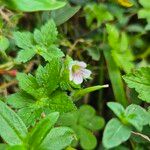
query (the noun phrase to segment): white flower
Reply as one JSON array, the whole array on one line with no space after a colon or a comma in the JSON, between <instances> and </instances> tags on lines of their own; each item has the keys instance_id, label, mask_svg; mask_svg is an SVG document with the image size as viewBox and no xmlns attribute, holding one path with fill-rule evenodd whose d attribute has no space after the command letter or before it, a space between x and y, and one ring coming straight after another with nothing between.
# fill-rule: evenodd
<instances>
[{"instance_id":1,"label":"white flower","mask_svg":"<svg viewBox=\"0 0 150 150\"><path fill-rule=\"evenodd\" d=\"M81 84L83 81L83 79L89 78L91 74L91 71L87 69L84 69L87 67L86 63L78 61L75 61L71 62L71 63L69 67L69 75L70 81L72 81L76 84Z\"/></svg>"}]
</instances>

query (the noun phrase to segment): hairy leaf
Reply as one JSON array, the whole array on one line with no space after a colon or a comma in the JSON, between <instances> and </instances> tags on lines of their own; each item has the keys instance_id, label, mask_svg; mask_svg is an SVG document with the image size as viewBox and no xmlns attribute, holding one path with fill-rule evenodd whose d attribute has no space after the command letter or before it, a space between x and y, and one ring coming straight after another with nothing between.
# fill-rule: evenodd
<instances>
[{"instance_id":1,"label":"hairy leaf","mask_svg":"<svg viewBox=\"0 0 150 150\"><path fill-rule=\"evenodd\" d=\"M123 77L125 81L128 85L131 88L135 88L135 89L139 94L139 96L138 97L144 101L145 101L149 103L150 103L150 67L146 67L135 71L134 72L124 76Z\"/></svg>"},{"instance_id":2,"label":"hairy leaf","mask_svg":"<svg viewBox=\"0 0 150 150\"><path fill-rule=\"evenodd\" d=\"M23 143L23 141L27 134L27 130L25 125L22 121L16 114L16 113L11 110L8 106L1 101L0 102L0 121L1 119L0 124L0 133L1 137L5 140L4 141L10 145L15 145L19 144L18 145Z\"/></svg>"}]
</instances>

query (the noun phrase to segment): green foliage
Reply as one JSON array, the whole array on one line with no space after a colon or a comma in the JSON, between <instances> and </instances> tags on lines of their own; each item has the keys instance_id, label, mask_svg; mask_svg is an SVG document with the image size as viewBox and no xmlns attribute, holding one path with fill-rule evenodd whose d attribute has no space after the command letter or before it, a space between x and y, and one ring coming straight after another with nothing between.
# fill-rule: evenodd
<instances>
[{"instance_id":1,"label":"green foliage","mask_svg":"<svg viewBox=\"0 0 150 150\"><path fill-rule=\"evenodd\" d=\"M150 117L149 113L144 109L141 107L135 104L133 104L129 105L126 109L122 108L124 107L118 103L113 102L109 102L108 105L108 106L115 114L120 120L119 120L116 118L111 119L107 124L104 131L103 139L103 143L106 148L110 148L115 147L119 145L123 142L127 141L131 135L131 131L135 128L139 131L142 131L143 127L149 123Z\"/></svg>"},{"instance_id":2,"label":"green foliage","mask_svg":"<svg viewBox=\"0 0 150 150\"><path fill-rule=\"evenodd\" d=\"M98 4L100 5L93 3L86 5L86 8L85 6L84 10L86 14L86 22L88 26L91 26L91 28L95 28L96 27L96 28L100 26L103 22L110 21L114 19L113 15L109 12L107 6L103 4ZM94 23L93 25L94 19L98 20L97 21L97 24L95 25Z\"/></svg>"},{"instance_id":3,"label":"green foliage","mask_svg":"<svg viewBox=\"0 0 150 150\"><path fill-rule=\"evenodd\" d=\"M0 36L0 51L4 51L8 49L7 48L9 47L9 41L6 37L2 36Z\"/></svg>"},{"instance_id":4,"label":"green foliage","mask_svg":"<svg viewBox=\"0 0 150 150\"><path fill-rule=\"evenodd\" d=\"M73 130L67 127L54 127L55 124L59 116L59 113L57 112L52 113L47 116L43 119L33 128L31 132L27 132L27 129L25 125L21 120L18 115L13 112L8 106L1 101L0 102L1 111L0 115L1 119L0 128L0 135L5 141L9 146L8 149L6 145L1 145L4 149L10 150L27 150L32 148L34 150L38 149L39 150L43 150L43 149L48 150L52 149L55 150L59 150L63 149L69 145L70 145L73 140L74 140L74 135L75 137ZM7 130L3 130L5 126ZM57 143L62 143L60 144Z\"/></svg>"},{"instance_id":5,"label":"green foliage","mask_svg":"<svg viewBox=\"0 0 150 150\"><path fill-rule=\"evenodd\" d=\"M103 143L106 148L111 148L119 145L123 142L129 139L129 138L131 134L131 129L128 127L122 124L118 119L114 118L112 119L108 122L106 127L105 128L103 138Z\"/></svg>"},{"instance_id":6,"label":"green foliage","mask_svg":"<svg viewBox=\"0 0 150 150\"><path fill-rule=\"evenodd\" d=\"M133 55L132 54L130 49L129 51L129 46L127 36L123 31L120 36L118 31L114 26L107 24L106 28L108 33L108 41L111 48L111 53L114 60L118 67L119 67L125 71L127 73L129 73L133 67L133 62L132 64L133 59Z\"/></svg>"},{"instance_id":7,"label":"green foliage","mask_svg":"<svg viewBox=\"0 0 150 150\"><path fill-rule=\"evenodd\" d=\"M77 6L73 7L69 5L71 4L67 4L67 5L62 8L61 8L57 10L52 11L51 14L51 18L55 21L56 25L60 25L67 21L68 20L74 15L78 12L81 7L79 6Z\"/></svg>"},{"instance_id":8,"label":"green foliage","mask_svg":"<svg viewBox=\"0 0 150 150\"><path fill-rule=\"evenodd\" d=\"M85 95L91 92L102 89L102 88L106 88L110 85L104 85L100 86L102 85L99 85L95 86L83 89L77 90L72 94L72 97L74 101L76 101L83 97Z\"/></svg>"},{"instance_id":9,"label":"green foliage","mask_svg":"<svg viewBox=\"0 0 150 150\"><path fill-rule=\"evenodd\" d=\"M51 20L46 23L46 24L42 26L40 30L36 29L35 29L34 33L26 32L16 32L14 33L14 37L16 44L20 49L21 47L21 51L19 51L17 59L18 62L24 62L24 63L28 61L36 54L38 54L45 58L46 61L50 61L54 58L59 58L63 56L64 56L63 52L59 49L57 45L55 44L57 40L57 36L58 34L56 26L53 20Z\"/></svg>"},{"instance_id":10,"label":"green foliage","mask_svg":"<svg viewBox=\"0 0 150 150\"><path fill-rule=\"evenodd\" d=\"M148 0L139 0L139 2L143 7L143 8L139 10L138 15L139 18L143 19L143 18L147 20L148 23L146 27L145 28L146 30L150 30L150 14L149 16L150 12L150 5Z\"/></svg>"},{"instance_id":11,"label":"green foliage","mask_svg":"<svg viewBox=\"0 0 150 150\"><path fill-rule=\"evenodd\" d=\"M125 150L143 150L150 149L150 107L148 107L150 91L150 75L149 61L150 47L149 43L150 15L150 4L148 0L112 0L108 1L104 0L45 0L0 0L0 101L0 150L70 150L81 149L85 150L100 149ZM103 130L105 123L104 118L108 122ZM113 99L117 102L108 102ZM123 83L123 78L127 84ZM106 108L106 104L110 109Z\"/></svg>"},{"instance_id":12,"label":"green foliage","mask_svg":"<svg viewBox=\"0 0 150 150\"><path fill-rule=\"evenodd\" d=\"M95 131L102 129L105 123L103 118L98 116L97 116L95 111L91 106L87 105L82 105L79 110L71 113L66 113L61 115L58 122L59 125L64 125L70 127L74 130L77 135L77 137L82 148L85 149L94 149L96 147L97 143L96 139L92 132Z\"/></svg>"},{"instance_id":13,"label":"green foliage","mask_svg":"<svg viewBox=\"0 0 150 150\"><path fill-rule=\"evenodd\" d=\"M1 119L0 124L0 135L4 140L6 142L10 145L18 145L23 143L23 141L27 134L27 130L24 124L20 118L7 106L1 101L0 102L0 121Z\"/></svg>"},{"instance_id":14,"label":"green foliage","mask_svg":"<svg viewBox=\"0 0 150 150\"><path fill-rule=\"evenodd\" d=\"M16 78L19 80L19 84L20 88L24 91L19 91L18 93L11 95L7 98L7 102L15 108L19 108L20 109L18 113L22 119L23 119L27 126L33 124L40 116L42 112L48 113L49 111L68 112L76 109L76 108L71 99L66 93L65 91L61 91L59 90L60 78L61 66L60 61L56 60L53 60L48 64L44 67L40 66L39 67L34 78L31 74L27 75L23 73L19 73Z\"/></svg>"},{"instance_id":15,"label":"green foliage","mask_svg":"<svg viewBox=\"0 0 150 150\"><path fill-rule=\"evenodd\" d=\"M43 142L40 147L39 150L41 149L44 150L42 149L47 150L51 149L54 150L61 150L65 148L69 145L70 145L73 140L74 140L74 135L75 137L73 130L69 128L65 127L55 127L57 128L53 128L46 137L43 141Z\"/></svg>"},{"instance_id":16,"label":"green foliage","mask_svg":"<svg viewBox=\"0 0 150 150\"><path fill-rule=\"evenodd\" d=\"M134 72L124 76L123 77L126 82L130 88L135 88L135 89L139 94L139 96L138 96L140 99L149 103L150 101L150 67L146 67L135 71Z\"/></svg>"},{"instance_id":17,"label":"green foliage","mask_svg":"<svg viewBox=\"0 0 150 150\"><path fill-rule=\"evenodd\" d=\"M36 126L31 132L29 137L28 140L30 142L28 142L30 146L30 148L35 149L41 145L43 141L46 137L48 132L50 132L50 131L53 127L57 120L59 116L59 113L52 113L49 115L38 124Z\"/></svg>"},{"instance_id":18,"label":"green foliage","mask_svg":"<svg viewBox=\"0 0 150 150\"><path fill-rule=\"evenodd\" d=\"M65 2L55 0L51 1L47 0L32 0L32 2L29 0L3 0L3 4L4 3L11 9L19 11L28 12L38 11L45 10L52 10L57 9L62 7L67 3Z\"/></svg>"},{"instance_id":19,"label":"green foliage","mask_svg":"<svg viewBox=\"0 0 150 150\"><path fill-rule=\"evenodd\" d=\"M112 57L111 52L108 48L106 48L103 50L105 58L107 63L107 67L108 69L109 75L111 82L115 98L116 101L120 103L124 106L127 106L127 101L124 89L122 80L121 73L118 67Z\"/></svg>"}]
</instances>

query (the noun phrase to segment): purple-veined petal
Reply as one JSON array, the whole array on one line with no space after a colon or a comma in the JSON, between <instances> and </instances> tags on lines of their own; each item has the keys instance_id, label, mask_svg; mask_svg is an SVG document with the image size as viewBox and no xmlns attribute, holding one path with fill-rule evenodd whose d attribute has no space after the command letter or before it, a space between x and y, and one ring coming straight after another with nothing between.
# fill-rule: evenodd
<instances>
[{"instance_id":1,"label":"purple-veined petal","mask_svg":"<svg viewBox=\"0 0 150 150\"><path fill-rule=\"evenodd\" d=\"M81 74L74 74L73 77L73 82L76 84L81 84L83 82L83 78Z\"/></svg>"},{"instance_id":2,"label":"purple-veined petal","mask_svg":"<svg viewBox=\"0 0 150 150\"><path fill-rule=\"evenodd\" d=\"M81 71L83 78L89 78L92 72L90 70L86 69L82 69Z\"/></svg>"},{"instance_id":3,"label":"purple-veined petal","mask_svg":"<svg viewBox=\"0 0 150 150\"><path fill-rule=\"evenodd\" d=\"M87 64L86 63L82 61L80 62L81 61L76 61L76 65L77 65L83 68L86 68Z\"/></svg>"}]
</instances>

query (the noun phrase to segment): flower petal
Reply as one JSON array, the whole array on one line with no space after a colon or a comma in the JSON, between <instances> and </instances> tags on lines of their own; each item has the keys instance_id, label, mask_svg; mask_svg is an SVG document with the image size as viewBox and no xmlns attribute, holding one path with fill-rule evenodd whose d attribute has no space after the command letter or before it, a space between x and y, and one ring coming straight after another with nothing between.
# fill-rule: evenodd
<instances>
[{"instance_id":1,"label":"flower petal","mask_svg":"<svg viewBox=\"0 0 150 150\"><path fill-rule=\"evenodd\" d=\"M83 78L89 78L92 72L90 70L86 69L82 69L81 71Z\"/></svg>"},{"instance_id":2,"label":"flower petal","mask_svg":"<svg viewBox=\"0 0 150 150\"><path fill-rule=\"evenodd\" d=\"M74 74L73 78L73 82L76 84L81 84L83 82L83 78L82 75L78 74Z\"/></svg>"},{"instance_id":3,"label":"flower petal","mask_svg":"<svg viewBox=\"0 0 150 150\"><path fill-rule=\"evenodd\" d=\"M76 61L76 65L77 65L83 68L86 68L87 64L86 63L82 61L80 62L81 61Z\"/></svg>"}]
</instances>

